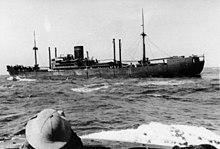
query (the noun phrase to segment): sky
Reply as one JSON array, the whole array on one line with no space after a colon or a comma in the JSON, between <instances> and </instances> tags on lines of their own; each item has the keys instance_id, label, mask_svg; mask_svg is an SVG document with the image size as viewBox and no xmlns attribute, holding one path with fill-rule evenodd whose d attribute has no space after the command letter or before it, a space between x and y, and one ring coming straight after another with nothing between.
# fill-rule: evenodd
<instances>
[{"instance_id":1,"label":"sky","mask_svg":"<svg viewBox=\"0 0 220 149\"><path fill-rule=\"evenodd\" d=\"M63 54L73 54L74 50L74 46L84 45L84 52L88 50L90 58L99 59L113 59L112 40L116 38L116 56L118 60L118 40L121 39L122 43L122 60L140 60L142 57L142 38L140 35L142 32L142 8L144 11L144 24L146 35L146 57L153 58L157 58L171 56L176 56L205 55L205 67L220 67L220 0L0 0L0 74L7 74L6 65L17 65L34 66L34 50L33 52L34 40L33 38L35 30L36 36L38 62L40 66L45 67L49 66L48 57L48 47L51 47L52 57L54 57L54 48L57 47L58 51L58 55Z\"/></svg>"}]
</instances>

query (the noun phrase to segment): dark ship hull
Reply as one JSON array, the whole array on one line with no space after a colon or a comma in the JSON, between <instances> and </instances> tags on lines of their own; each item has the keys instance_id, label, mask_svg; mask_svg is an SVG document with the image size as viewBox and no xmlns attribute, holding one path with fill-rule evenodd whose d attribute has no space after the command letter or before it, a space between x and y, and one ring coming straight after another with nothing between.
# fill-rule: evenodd
<instances>
[{"instance_id":1,"label":"dark ship hull","mask_svg":"<svg viewBox=\"0 0 220 149\"><path fill-rule=\"evenodd\" d=\"M7 66L7 70L11 76L16 76L28 78L54 79L67 79L82 78L101 77L105 78L124 77L124 78L129 77L168 77L199 76L204 66L204 57L202 58L195 56L190 57L172 57L164 59L159 59L168 62L164 63L148 64L141 66L127 65L121 68L114 67L113 65L98 67L97 65L89 66L83 66L74 68L70 66L52 70L46 69L40 69L34 70L34 68L28 67L19 68L15 66Z\"/></svg>"}]
</instances>

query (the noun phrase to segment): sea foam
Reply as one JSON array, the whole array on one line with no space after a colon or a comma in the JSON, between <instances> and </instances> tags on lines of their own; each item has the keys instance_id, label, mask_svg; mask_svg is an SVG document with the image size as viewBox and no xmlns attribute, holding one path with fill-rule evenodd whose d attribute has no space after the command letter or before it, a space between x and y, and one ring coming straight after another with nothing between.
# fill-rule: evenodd
<instances>
[{"instance_id":1,"label":"sea foam","mask_svg":"<svg viewBox=\"0 0 220 149\"><path fill-rule=\"evenodd\" d=\"M168 81L160 80L156 80L154 81L146 81L138 83L137 86L144 86L153 85L157 85L161 86L166 85L166 86L168 85L172 86L174 85L176 86L186 84L191 84L196 83L190 80L166 80Z\"/></svg>"},{"instance_id":2,"label":"sea foam","mask_svg":"<svg viewBox=\"0 0 220 149\"><path fill-rule=\"evenodd\" d=\"M17 76L15 77L14 77L11 76L6 79L9 81L28 81L26 82L36 81L36 79L33 79L21 78Z\"/></svg>"},{"instance_id":3,"label":"sea foam","mask_svg":"<svg viewBox=\"0 0 220 149\"><path fill-rule=\"evenodd\" d=\"M106 83L102 83L100 84L95 84L85 85L84 87L76 88L72 88L71 90L75 92L81 92L85 93L95 91L102 89L105 89L109 87Z\"/></svg>"},{"instance_id":4,"label":"sea foam","mask_svg":"<svg viewBox=\"0 0 220 149\"><path fill-rule=\"evenodd\" d=\"M182 146L194 145L205 144L210 144L220 149L220 136L203 127L192 126L184 125L168 125L156 122L152 122L149 124L144 124L135 129L118 130L106 131L81 136L81 138L90 139L95 139L110 140L128 142L132 142L146 144L154 144L168 146L173 146L177 145Z\"/></svg>"}]
</instances>

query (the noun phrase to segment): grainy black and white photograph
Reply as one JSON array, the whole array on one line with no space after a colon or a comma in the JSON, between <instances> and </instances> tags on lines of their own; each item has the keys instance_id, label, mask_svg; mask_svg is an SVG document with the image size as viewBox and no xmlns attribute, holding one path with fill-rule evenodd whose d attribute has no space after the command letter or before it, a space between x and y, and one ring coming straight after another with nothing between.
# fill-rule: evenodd
<instances>
[{"instance_id":1,"label":"grainy black and white photograph","mask_svg":"<svg viewBox=\"0 0 220 149\"><path fill-rule=\"evenodd\" d=\"M215 0L0 0L0 136L0 149L220 149L220 48L220 0Z\"/></svg>"}]
</instances>

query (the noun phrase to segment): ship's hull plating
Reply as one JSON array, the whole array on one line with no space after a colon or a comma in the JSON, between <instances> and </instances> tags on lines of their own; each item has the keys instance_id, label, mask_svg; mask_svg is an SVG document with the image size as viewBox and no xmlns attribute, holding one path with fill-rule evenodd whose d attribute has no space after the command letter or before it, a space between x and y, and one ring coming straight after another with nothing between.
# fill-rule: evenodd
<instances>
[{"instance_id":1,"label":"ship's hull plating","mask_svg":"<svg viewBox=\"0 0 220 149\"><path fill-rule=\"evenodd\" d=\"M83 78L100 77L107 78L122 77L126 78L127 77L173 77L192 76L196 76L200 75L200 74L203 69L204 65L204 61L200 61L196 63L195 63L173 64L167 65L169 64L160 64L152 65L154 64L139 67L117 68L99 68L77 69L64 70L42 71L17 71L12 67L8 67L8 71L11 76L18 76L27 78L31 78L52 79L66 79Z\"/></svg>"}]
</instances>

